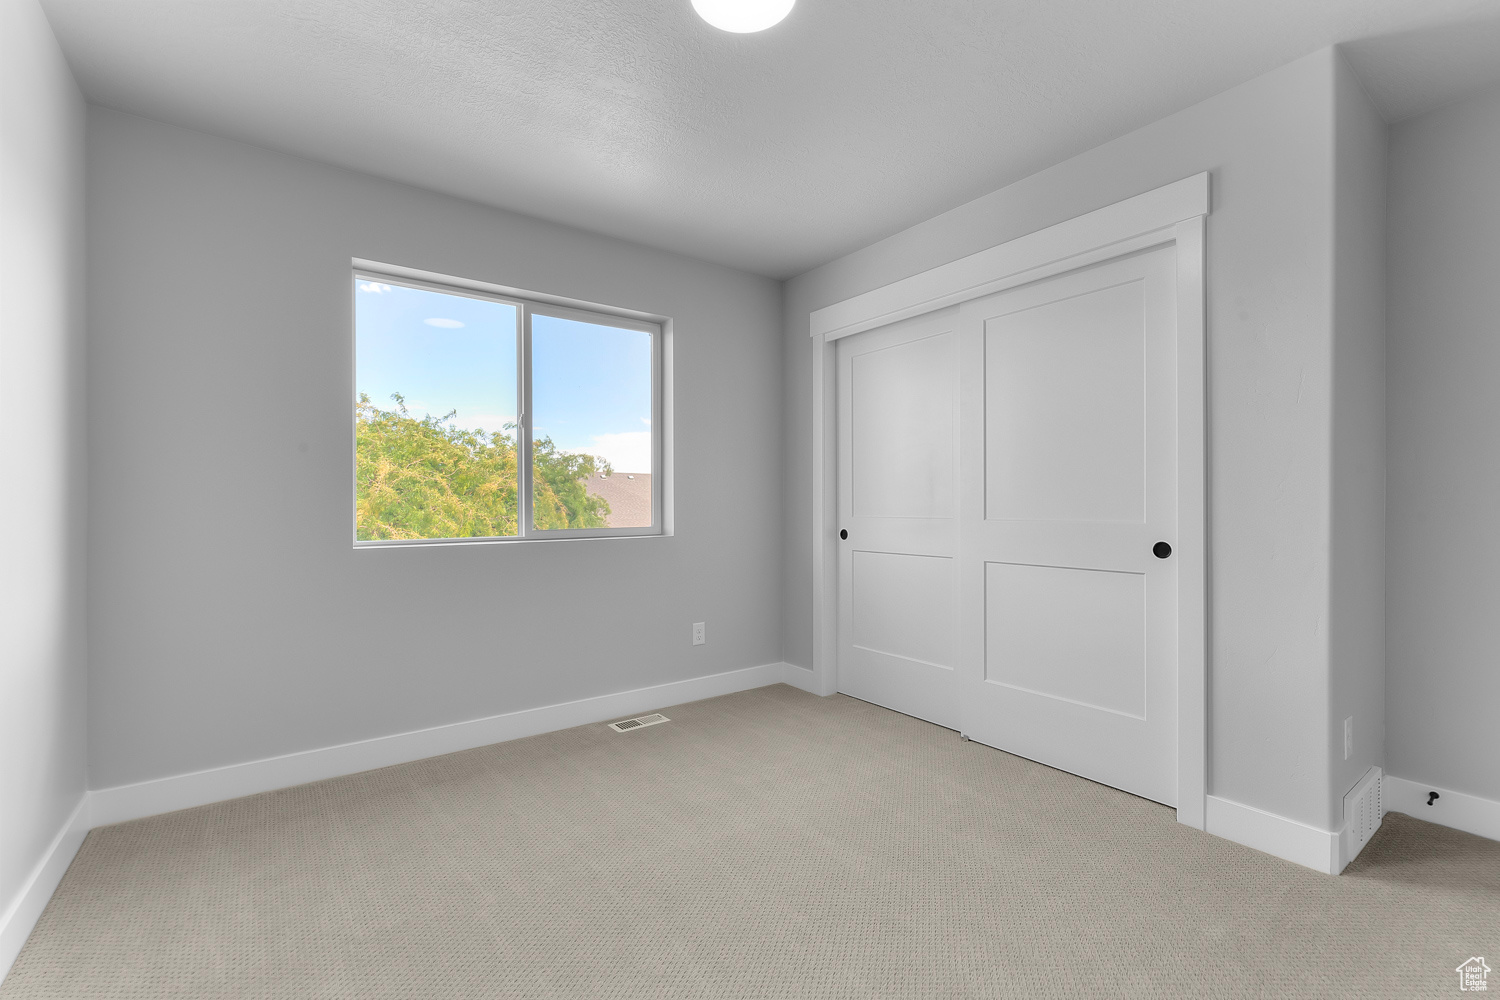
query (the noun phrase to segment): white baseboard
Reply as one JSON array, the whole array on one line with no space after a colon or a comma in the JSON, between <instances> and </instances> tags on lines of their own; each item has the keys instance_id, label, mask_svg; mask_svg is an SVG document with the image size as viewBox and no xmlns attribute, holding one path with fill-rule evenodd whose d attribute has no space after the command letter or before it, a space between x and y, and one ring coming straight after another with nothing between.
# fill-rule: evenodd
<instances>
[{"instance_id":1,"label":"white baseboard","mask_svg":"<svg viewBox=\"0 0 1500 1000\"><path fill-rule=\"evenodd\" d=\"M1387 775L1384 787L1385 810L1400 812L1417 818L1496 840L1500 840L1500 802L1436 786ZM1438 791L1439 798L1428 806L1429 792Z\"/></svg>"},{"instance_id":2,"label":"white baseboard","mask_svg":"<svg viewBox=\"0 0 1500 1000\"><path fill-rule=\"evenodd\" d=\"M577 726L625 717L645 711L788 681L789 674L809 672L778 662L664 684L302 752L137 783L94 790L88 794L91 825L101 826L454 752Z\"/></svg>"},{"instance_id":3,"label":"white baseboard","mask_svg":"<svg viewBox=\"0 0 1500 1000\"><path fill-rule=\"evenodd\" d=\"M1205 828L1207 832L1258 850L1305 866L1326 874L1337 874L1341 869L1341 837L1339 832L1321 830L1287 818L1210 794L1206 799Z\"/></svg>"},{"instance_id":4,"label":"white baseboard","mask_svg":"<svg viewBox=\"0 0 1500 1000\"><path fill-rule=\"evenodd\" d=\"M1351 843L1347 816L1343 830L1329 832L1216 796L1207 797L1207 832L1329 874L1338 874L1357 853ZM1384 812L1394 811L1500 841L1500 802L1386 774L1379 776ZM1431 791L1439 792L1439 798L1429 807L1427 803Z\"/></svg>"},{"instance_id":5,"label":"white baseboard","mask_svg":"<svg viewBox=\"0 0 1500 1000\"><path fill-rule=\"evenodd\" d=\"M4 979L82 843L89 829L88 795L84 794L41 858L9 907L0 917L0 982Z\"/></svg>"},{"instance_id":6,"label":"white baseboard","mask_svg":"<svg viewBox=\"0 0 1500 1000\"><path fill-rule=\"evenodd\" d=\"M783 682L791 686L810 693L822 696L833 693L824 690L820 679L813 670L801 667L794 664L785 663L783 674Z\"/></svg>"},{"instance_id":7,"label":"white baseboard","mask_svg":"<svg viewBox=\"0 0 1500 1000\"><path fill-rule=\"evenodd\" d=\"M737 670L468 721L88 792L84 795L7 911L0 915L0 981L5 976L91 828L319 780L597 722L783 682L812 691L812 672L781 662Z\"/></svg>"},{"instance_id":8,"label":"white baseboard","mask_svg":"<svg viewBox=\"0 0 1500 1000\"><path fill-rule=\"evenodd\" d=\"M88 792L83 796L8 910L0 915L0 981L9 970L91 827L119 822L573 727L630 716L641 712L780 683L821 695L814 672L783 662L779 662L468 721Z\"/></svg>"}]
</instances>

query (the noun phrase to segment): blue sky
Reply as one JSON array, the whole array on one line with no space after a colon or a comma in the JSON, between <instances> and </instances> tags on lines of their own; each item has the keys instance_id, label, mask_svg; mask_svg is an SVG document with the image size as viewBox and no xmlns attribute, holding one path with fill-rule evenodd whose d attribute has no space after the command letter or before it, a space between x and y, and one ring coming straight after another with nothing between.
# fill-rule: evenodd
<instances>
[{"instance_id":1,"label":"blue sky","mask_svg":"<svg viewBox=\"0 0 1500 1000\"><path fill-rule=\"evenodd\" d=\"M412 416L441 415L457 409L456 424L493 431L516 419L516 308L503 303L356 279L356 391L367 393L378 407L392 408L391 393L400 391ZM536 437L550 436L561 449L601 455L619 472L650 472L650 336L640 332L543 316L533 316L533 432Z\"/></svg>"}]
</instances>

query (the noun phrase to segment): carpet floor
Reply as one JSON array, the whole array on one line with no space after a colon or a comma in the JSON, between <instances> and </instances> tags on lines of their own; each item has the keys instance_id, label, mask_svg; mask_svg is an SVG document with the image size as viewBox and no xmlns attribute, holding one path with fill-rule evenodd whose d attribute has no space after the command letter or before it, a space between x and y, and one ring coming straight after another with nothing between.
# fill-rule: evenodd
<instances>
[{"instance_id":1,"label":"carpet floor","mask_svg":"<svg viewBox=\"0 0 1500 1000\"><path fill-rule=\"evenodd\" d=\"M1458 964L1478 954L1500 967L1500 844L1393 813L1345 875L1332 878L1176 824L1171 809L969 742L952 732L842 696L824 699L779 685L664 710L671 722L623 734L587 726L92 830L2 987L3 1000L42 998L776 998L1406 998L1455 996Z\"/></svg>"}]
</instances>

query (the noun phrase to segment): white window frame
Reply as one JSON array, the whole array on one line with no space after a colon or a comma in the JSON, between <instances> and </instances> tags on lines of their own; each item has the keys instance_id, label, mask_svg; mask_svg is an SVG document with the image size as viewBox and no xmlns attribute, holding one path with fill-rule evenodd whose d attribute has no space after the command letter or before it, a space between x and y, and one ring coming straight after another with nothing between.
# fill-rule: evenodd
<instances>
[{"instance_id":1,"label":"white window frame","mask_svg":"<svg viewBox=\"0 0 1500 1000\"><path fill-rule=\"evenodd\" d=\"M669 385L671 320L666 317L399 266L355 259L352 266L350 330L351 346L351 399L357 399L356 371L357 329L353 301L359 281L376 282L478 299L514 306L517 318L517 422L515 432L517 454L518 530L517 535L422 539L359 539L357 505L357 441L351 433L351 533L356 549L436 545L511 543L569 539L649 537L670 535L670 422ZM532 321L534 314L645 332L651 337L651 430L652 442L651 525L647 527L616 527L561 529L533 528L532 451Z\"/></svg>"}]
</instances>

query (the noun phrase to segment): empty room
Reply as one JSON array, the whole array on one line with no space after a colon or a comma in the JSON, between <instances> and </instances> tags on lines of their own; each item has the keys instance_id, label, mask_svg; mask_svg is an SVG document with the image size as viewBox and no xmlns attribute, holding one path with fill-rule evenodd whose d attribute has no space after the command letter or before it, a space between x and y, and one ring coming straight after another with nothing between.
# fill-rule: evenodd
<instances>
[{"instance_id":1,"label":"empty room","mask_svg":"<svg viewBox=\"0 0 1500 1000\"><path fill-rule=\"evenodd\" d=\"M1500 0L637 0L0 0L0 427L8 537L0 631L0 1000L76 998L1183 998L1427 998L1500 989L1500 358Z\"/></svg>"}]
</instances>

